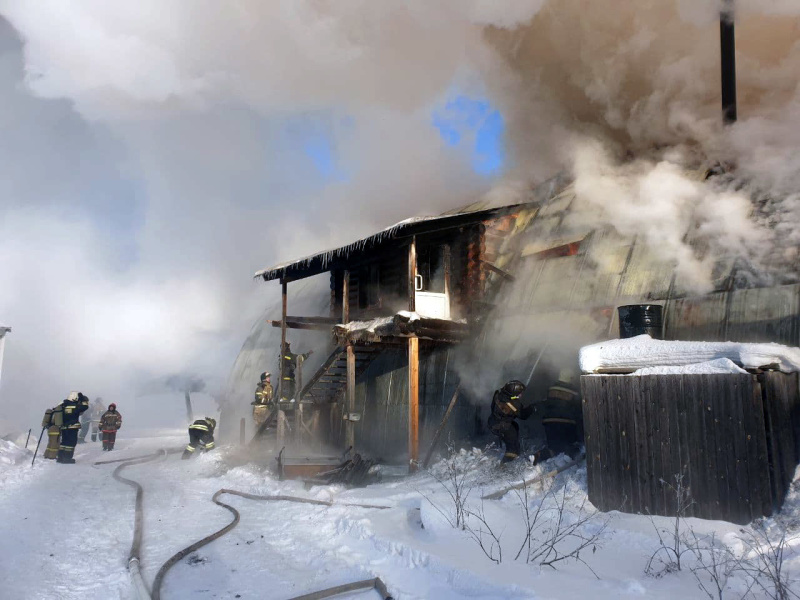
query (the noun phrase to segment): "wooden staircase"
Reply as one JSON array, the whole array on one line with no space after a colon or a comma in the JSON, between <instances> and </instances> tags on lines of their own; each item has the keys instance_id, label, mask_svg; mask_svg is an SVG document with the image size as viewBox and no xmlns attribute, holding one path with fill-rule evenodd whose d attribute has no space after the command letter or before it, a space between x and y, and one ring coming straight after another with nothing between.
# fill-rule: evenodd
<instances>
[{"instance_id":1,"label":"wooden staircase","mask_svg":"<svg viewBox=\"0 0 800 600\"><path fill-rule=\"evenodd\" d=\"M347 388L347 349L338 345L331 354L303 388L298 397L299 402L322 404L336 402L341 393ZM360 375L381 351L381 347L373 346L355 346L355 372L356 378Z\"/></svg>"}]
</instances>

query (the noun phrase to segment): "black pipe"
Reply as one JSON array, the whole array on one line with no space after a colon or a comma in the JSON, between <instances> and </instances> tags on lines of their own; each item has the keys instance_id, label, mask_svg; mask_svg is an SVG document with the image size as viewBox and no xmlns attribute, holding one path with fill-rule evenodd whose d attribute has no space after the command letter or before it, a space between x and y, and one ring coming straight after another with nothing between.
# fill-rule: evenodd
<instances>
[{"instance_id":1,"label":"black pipe","mask_svg":"<svg viewBox=\"0 0 800 600\"><path fill-rule=\"evenodd\" d=\"M726 0L726 8L720 15L721 76L721 91L723 120L725 124L733 124L737 119L736 69L735 52L735 31L733 7L733 0Z\"/></svg>"}]
</instances>

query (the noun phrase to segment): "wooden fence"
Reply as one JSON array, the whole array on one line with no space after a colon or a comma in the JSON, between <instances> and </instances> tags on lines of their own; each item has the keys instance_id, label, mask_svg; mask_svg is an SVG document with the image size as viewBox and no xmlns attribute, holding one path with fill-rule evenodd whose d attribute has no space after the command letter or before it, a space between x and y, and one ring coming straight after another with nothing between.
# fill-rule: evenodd
<instances>
[{"instance_id":1,"label":"wooden fence","mask_svg":"<svg viewBox=\"0 0 800 600\"><path fill-rule=\"evenodd\" d=\"M587 375L581 378L585 427L589 499L601 510L672 516L676 512L675 476L682 473L690 488L693 501L686 516L725 520L741 524L771 514L781 506L800 456L799 441L800 400L797 374L766 372L758 375L674 375L626 376Z\"/></svg>"}]
</instances>

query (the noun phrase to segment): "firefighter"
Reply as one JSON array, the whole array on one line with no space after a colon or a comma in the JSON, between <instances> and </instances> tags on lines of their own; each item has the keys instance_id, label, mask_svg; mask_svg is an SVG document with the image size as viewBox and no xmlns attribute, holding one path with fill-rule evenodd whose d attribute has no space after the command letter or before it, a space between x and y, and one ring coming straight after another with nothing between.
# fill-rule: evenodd
<instances>
[{"instance_id":1,"label":"firefighter","mask_svg":"<svg viewBox=\"0 0 800 600\"><path fill-rule=\"evenodd\" d=\"M94 402L90 410L91 428L91 441L95 443L98 439L99 427L102 416L104 413L104 405L101 397L97 397ZM99 437L102 438L102 434Z\"/></svg>"},{"instance_id":2,"label":"firefighter","mask_svg":"<svg viewBox=\"0 0 800 600\"><path fill-rule=\"evenodd\" d=\"M547 398L535 407L536 413L541 416L541 422L545 431L546 441L546 447L537 452L535 462L539 462L563 453L574 459L579 454L583 439L583 424L580 394L574 386L574 372L570 369L564 369L560 372L558 381L548 389Z\"/></svg>"},{"instance_id":3,"label":"firefighter","mask_svg":"<svg viewBox=\"0 0 800 600\"><path fill-rule=\"evenodd\" d=\"M519 426L516 420L520 419L524 420L529 418L534 410L533 405L523 405L521 397L526 387L520 380L510 380L499 390L495 391L491 405L491 409L488 424L492 433L501 438L505 446L505 452L501 463L506 463L512 461L520 455Z\"/></svg>"},{"instance_id":4,"label":"firefighter","mask_svg":"<svg viewBox=\"0 0 800 600\"><path fill-rule=\"evenodd\" d=\"M207 416L206 418L195 420L193 424L188 427L190 441L183 453L182 458L183 460L196 456L198 448L203 451L211 451L215 446L213 434L216 426L216 420Z\"/></svg>"},{"instance_id":5,"label":"firefighter","mask_svg":"<svg viewBox=\"0 0 800 600\"><path fill-rule=\"evenodd\" d=\"M265 372L260 375L260 383L256 385L255 398L251 405L253 405L253 418L257 429L267 420L269 409L273 402L273 396L274 392L271 383L271 373Z\"/></svg>"},{"instance_id":6,"label":"firefighter","mask_svg":"<svg viewBox=\"0 0 800 600\"><path fill-rule=\"evenodd\" d=\"M63 411L61 405L54 408L50 408L46 410L42 421L42 427L47 428L48 436L48 444L44 454L44 459L57 459L60 440L60 429L62 422Z\"/></svg>"},{"instance_id":7,"label":"firefighter","mask_svg":"<svg viewBox=\"0 0 800 600\"><path fill-rule=\"evenodd\" d=\"M121 428L122 420L121 414L116 409L116 404L112 403L108 405L108 410L101 416L99 424L102 435L103 451L112 451L114 447L117 431Z\"/></svg>"},{"instance_id":8,"label":"firefighter","mask_svg":"<svg viewBox=\"0 0 800 600\"><path fill-rule=\"evenodd\" d=\"M72 391L69 395L60 405L62 416L62 423L60 429L61 439L57 456L57 462L65 464L74 464L75 461L73 457L79 431L81 427L80 420L80 415L89 408L89 399L83 393Z\"/></svg>"},{"instance_id":9,"label":"firefighter","mask_svg":"<svg viewBox=\"0 0 800 600\"><path fill-rule=\"evenodd\" d=\"M302 354L295 354L291 352L290 343L286 341L284 352L280 355L279 366L283 368L278 371L283 374L280 388L281 400L294 400L296 391L296 370L298 365L298 361L304 361L311 355L313 351Z\"/></svg>"}]
</instances>

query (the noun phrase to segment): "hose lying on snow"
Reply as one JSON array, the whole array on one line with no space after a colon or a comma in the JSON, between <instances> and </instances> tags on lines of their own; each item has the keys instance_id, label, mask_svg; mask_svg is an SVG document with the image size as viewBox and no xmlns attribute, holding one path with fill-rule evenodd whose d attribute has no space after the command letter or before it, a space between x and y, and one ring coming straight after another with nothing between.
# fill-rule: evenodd
<instances>
[{"instance_id":1,"label":"hose lying on snow","mask_svg":"<svg viewBox=\"0 0 800 600\"><path fill-rule=\"evenodd\" d=\"M350 583L295 597L289 600L320 600L347 592L353 591L373 589L377 590L384 600L393 600L381 578L375 578L367 580Z\"/></svg>"},{"instance_id":2,"label":"hose lying on snow","mask_svg":"<svg viewBox=\"0 0 800 600\"><path fill-rule=\"evenodd\" d=\"M120 459L124 461L113 472L114 479L136 489L135 507L134 534L128 561L128 565L137 595L142 600L149 600L150 597L140 571L140 550L142 537L143 505L143 489L139 483L121 476L121 471L127 467L150 462L167 455L167 451L163 450L152 454L132 459ZM111 463L120 461L107 461Z\"/></svg>"},{"instance_id":3,"label":"hose lying on snow","mask_svg":"<svg viewBox=\"0 0 800 600\"><path fill-rule=\"evenodd\" d=\"M160 600L160 590L165 576L169 569L186 556L231 531L240 522L240 514L235 508L218 500L222 494L234 495L253 500L272 501L286 501L325 506L343 506L364 508L385 509L392 508L388 506L357 504L340 504L326 501L282 495L256 495L224 488L217 491L212 497L213 502L231 512L234 516L233 520L223 528L201 539L180 551L167 560L158 571L153 583L152 600ZM365 581L347 585L358 585L354 590L375 588L382 594L385 600L391 599L384 585L379 579L372 579L369 586ZM332 588L315 594L322 594L327 592L327 595L306 595L293 600L309 600L317 598L326 598L345 591L351 591L350 587L336 592L331 591L339 588Z\"/></svg>"}]
</instances>

